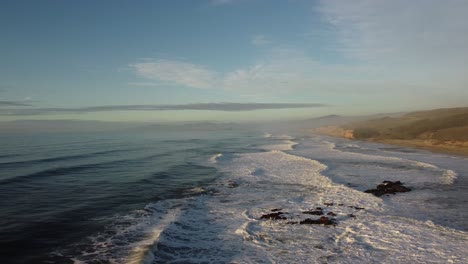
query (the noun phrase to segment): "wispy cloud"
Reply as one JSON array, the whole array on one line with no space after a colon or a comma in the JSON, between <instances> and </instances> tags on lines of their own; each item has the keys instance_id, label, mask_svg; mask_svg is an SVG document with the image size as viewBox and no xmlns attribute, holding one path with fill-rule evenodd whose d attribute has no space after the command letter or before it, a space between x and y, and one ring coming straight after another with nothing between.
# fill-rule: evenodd
<instances>
[{"instance_id":1,"label":"wispy cloud","mask_svg":"<svg viewBox=\"0 0 468 264\"><path fill-rule=\"evenodd\" d=\"M465 17L468 12L468 2L456 0L441 1L437 0L417 0L413 1L397 0L388 1L384 0L359 0L355 1L341 0L322 0L319 9L329 23L335 26L339 33L339 37L343 47L343 51L348 55L364 60L379 60L386 63L397 62L408 62L417 64L428 63L445 63L466 62L468 58L468 24Z\"/></svg>"},{"instance_id":2,"label":"wispy cloud","mask_svg":"<svg viewBox=\"0 0 468 264\"><path fill-rule=\"evenodd\" d=\"M428 79L418 78L418 74L428 72L423 66L413 69L404 69L404 64L400 68L384 67L370 63L362 63L345 65L335 64L324 64L315 60L299 50L287 49L274 49L265 57L253 65L236 69L223 74L212 71L211 76L216 76L211 79L211 85L204 86L204 88L219 89L229 93L255 100L268 98L275 101L285 97L302 95L307 96L319 96L323 98L339 97L344 99L351 104L372 105L376 97L386 100L390 98L399 98L401 103L403 99L413 107L426 107L430 104L436 107L440 105L440 99L457 101L468 96L468 91L462 83L447 79ZM179 81L175 80L165 84L178 85ZM194 80L198 78L196 74L192 74L190 79ZM200 88L187 83L186 87ZM423 93L425 100L420 100ZM193 82L199 84L198 80Z\"/></svg>"},{"instance_id":3,"label":"wispy cloud","mask_svg":"<svg viewBox=\"0 0 468 264\"><path fill-rule=\"evenodd\" d=\"M204 103L186 104L164 105L123 105L99 106L76 108L39 108L17 109L0 109L0 116L21 116L38 115L61 114L73 114L97 112L122 111L169 111L192 110L224 111L230 112L249 111L257 110L280 109L306 108L324 107L328 105L317 103L236 103L229 103Z\"/></svg>"},{"instance_id":4,"label":"wispy cloud","mask_svg":"<svg viewBox=\"0 0 468 264\"><path fill-rule=\"evenodd\" d=\"M31 104L26 103L18 101L0 101L0 107L4 106L8 107L9 106L31 106Z\"/></svg>"},{"instance_id":5,"label":"wispy cloud","mask_svg":"<svg viewBox=\"0 0 468 264\"><path fill-rule=\"evenodd\" d=\"M309 88L315 84L321 78L320 73L324 66L306 56L300 51L289 49L272 49L269 55L252 65L240 68L224 73L209 70L202 65L197 65L174 60L157 60L131 64L130 66L138 76L143 77L145 81L130 83L134 85L154 86L163 84L178 85L194 88L211 89L221 89L227 91L236 92L239 94L260 94L269 93L277 95L285 94L292 91L298 91Z\"/></svg>"},{"instance_id":6,"label":"wispy cloud","mask_svg":"<svg viewBox=\"0 0 468 264\"><path fill-rule=\"evenodd\" d=\"M366 78L374 83L373 88L368 89L368 93L380 96L385 93L401 100L411 101L410 107L436 107L455 102L465 104L468 97L466 66L468 59L468 24L465 19L468 12L468 1L452 0L443 1L433 0L417 0L413 1L397 0L388 1L384 0L321 0L318 10L323 16L335 29L340 47L339 52L346 57L351 59L353 63L367 69L362 75L361 79ZM352 80L342 87L349 87L357 84L356 80Z\"/></svg>"},{"instance_id":7,"label":"wispy cloud","mask_svg":"<svg viewBox=\"0 0 468 264\"><path fill-rule=\"evenodd\" d=\"M252 38L251 43L256 46L261 46L266 45L271 43L271 42L266 36L262 35L257 35Z\"/></svg>"},{"instance_id":8,"label":"wispy cloud","mask_svg":"<svg viewBox=\"0 0 468 264\"><path fill-rule=\"evenodd\" d=\"M317 10L326 22L334 28L330 34L337 38L333 46L336 57L344 59L345 63L331 63L326 60L317 60L303 49L295 47L285 49L271 46L254 63L226 72L212 70L205 66L174 60L151 60L131 65L137 75L143 78L142 82L159 82L195 88L219 89L238 95L248 95L254 98L280 98L285 95L296 96L306 92L310 95L331 96L349 96L348 101L356 100L352 103L370 103L367 99L373 96L405 98L421 105L430 101L437 103L441 97L459 99L468 96L466 66L468 59L468 24L465 17L468 12L468 2L456 0L441 1L435 0L395 1L377 0L321 0ZM270 41L263 35L256 35L251 40L252 45L264 45Z\"/></svg>"},{"instance_id":9,"label":"wispy cloud","mask_svg":"<svg viewBox=\"0 0 468 264\"><path fill-rule=\"evenodd\" d=\"M252 94L268 94L283 95L301 91L313 89L322 77L321 72L324 66L319 63L298 50L288 49L273 49L270 54L251 66L241 68L227 73L224 77L222 86L225 90L241 92L248 92Z\"/></svg>"},{"instance_id":10,"label":"wispy cloud","mask_svg":"<svg viewBox=\"0 0 468 264\"><path fill-rule=\"evenodd\" d=\"M158 81L163 83L174 84L198 88L210 88L214 87L217 81L217 77L215 72L209 70L203 66L179 61L163 60L156 60L154 61L148 61L136 63L129 65L136 73L138 75L146 79L151 80Z\"/></svg>"}]
</instances>

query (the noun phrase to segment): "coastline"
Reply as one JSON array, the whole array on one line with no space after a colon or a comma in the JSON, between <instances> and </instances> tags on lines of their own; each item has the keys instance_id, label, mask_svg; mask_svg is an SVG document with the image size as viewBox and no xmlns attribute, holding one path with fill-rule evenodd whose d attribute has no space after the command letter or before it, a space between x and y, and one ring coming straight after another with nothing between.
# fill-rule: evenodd
<instances>
[{"instance_id":1,"label":"coastline","mask_svg":"<svg viewBox=\"0 0 468 264\"><path fill-rule=\"evenodd\" d=\"M353 137L353 130L346 130L340 127L336 126L330 126L326 127L321 127L310 131L315 134L323 135L340 138L345 138L351 140L357 140L366 142L370 142L383 144L400 146L426 150L436 153L440 153L457 155L461 156L468 157L468 142L456 141L438 141L434 140L412 139L408 140L396 139L370 138L371 139L357 139Z\"/></svg>"},{"instance_id":2,"label":"coastline","mask_svg":"<svg viewBox=\"0 0 468 264\"><path fill-rule=\"evenodd\" d=\"M414 139L412 140L385 139L372 139L368 142L373 142L392 145L395 145L420 149L428 150L432 152L458 155L468 157L468 142L450 142L427 140Z\"/></svg>"}]
</instances>

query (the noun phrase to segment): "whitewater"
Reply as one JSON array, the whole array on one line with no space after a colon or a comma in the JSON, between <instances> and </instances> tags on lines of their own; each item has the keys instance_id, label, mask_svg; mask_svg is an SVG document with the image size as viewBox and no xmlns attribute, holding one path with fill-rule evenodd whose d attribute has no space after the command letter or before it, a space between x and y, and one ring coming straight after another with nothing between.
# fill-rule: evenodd
<instances>
[{"instance_id":1,"label":"whitewater","mask_svg":"<svg viewBox=\"0 0 468 264\"><path fill-rule=\"evenodd\" d=\"M74 259L75 263L82 263L97 258L116 263L375 263L465 263L468 256L467 189L467 159L396 147L315 136L301 137L266 134L264 144L253 147L254 151L242 153L217 153L202 163L217 169L222 174L214 183L193 189L191 195L183 198L164 200L149 204L140 212L123 219L117 216L115 227L117 234L96 236L94 246ZM373 188L384 180L400 181L411 188L411 192L379 197L362 192L367 189ZM318 208L336 220L335 226L293 224L309 218L316 219L321 217L303 213ZM279 211L283 212L284 220L271 220L261 219L262 215Z\"/></svg>"},{"instance_id":2,"label":"whitewater","mask_svg":"<svg viewBox=\"0 0 468 264\"><path fill-rule=\"evenodd\" d=\"M232 263L466 263L468 253L468 158L434 153L422 150L306 134L244 129L240 127L196 131L150 131L138 133L47 135L14 135L0 137L3 152L0 158L0 263L11 263ZM400 181L412 191L377 197L364 191L375 188L384 181ZM328 217L328 224L310 224L322 217Z\"/></svg>"}]
</instances>

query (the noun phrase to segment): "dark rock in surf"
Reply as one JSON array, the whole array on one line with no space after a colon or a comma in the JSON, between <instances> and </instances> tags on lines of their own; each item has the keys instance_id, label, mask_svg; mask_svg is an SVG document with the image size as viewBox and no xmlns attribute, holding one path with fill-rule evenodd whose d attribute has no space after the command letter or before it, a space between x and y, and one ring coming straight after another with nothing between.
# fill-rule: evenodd
<instances>
[{"instance_id":1,"label":"dark rock in surf","mask_svg":"<svg viewBox=\"0 0 468 264\"><path fill-rule=\"evenodd\" d=\"M283 215L286 213L280 212L276 212L274 213L266 214L261 216L260 219L273 220L284 220L288 219Z\"/></svg>"},{"instance_id":2,"label":"dark rock in surf","mask_svg":"<svg viewBox=\"0 0 468 264\"><path fill-rule=\"evenodd\" d=\"M337 216L338 215L333 212L328 212L327 215L333 216Z\"/></svg>"},{"instance_id":3,"label":"dark rock in surf","mask_svg":"<svg viewBox=\"0 0 468 264\"><path fill-rule=\"evenodd\" d=\"M407 192L411 191L411 189L404 186L403 185L400 181L393 182L389 181L383 181L383 183L378 185L376 189L370 189L365 191L365 193L369 193L373 194L378 197L379 197L386 194L394 194L398 192Z\"/></svg>"},{"instance_id":4,"label":"dark rock in surf","mask_svg":"<svg viewBox=\"0 0 468 264\"><path fill-rule=\"evenodd\" d=\"M227 186L229 188L235 188L239 186L240 185L236 182L232 181L228 181Z\"/></svg>"},{"instance_id":5,"label":"dark rock in surf","mask_svg":"<svg viewBox=\"0 0 468 264\"><path fill-rule=\"evenodd\" d=\"M323 216L316 220L308 218L304 220L299 222L299 224L310 224L327 225L336 225L336 220L332 218L331 219L327 217Z\"/></svg>"},{"instance_id":6,"label":"dark rock in surf","mask_svg":"<svg viewBox=\"0 0 468 264\"><path fill-rule=\"evenodd\" d=\"M277 212L283 210L280 208L274 208L276 209L272 209L271 212Z\"/></svg>"},{"instance_id":7,"label":"dark rock in surf","mask_svg":"<svg viewBox=\"0 0 468 264\"><path fill-rule=\"evenodd\" d=\"M318 207L314 210L305 211L301 212L304 214L317 215L324 215L324 213L321 207Z\"/></svg>"}]
</instances>

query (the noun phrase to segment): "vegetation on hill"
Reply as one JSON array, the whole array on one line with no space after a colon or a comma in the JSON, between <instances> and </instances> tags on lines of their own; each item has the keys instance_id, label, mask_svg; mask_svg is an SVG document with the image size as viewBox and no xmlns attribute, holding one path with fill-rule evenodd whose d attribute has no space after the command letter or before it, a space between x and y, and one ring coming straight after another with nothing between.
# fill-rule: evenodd
<instances>
[{"instance_id":1,"label":"vegetation on hill","mask_svg":"<svg viewBox=\"0 0 468 264\"><path fill-rule=\"evenodd\" d=\"M352 129L354 138L359 139L373 139L377 140L388 139L408 140L417 139L429 140L452 141L468 141L468 107L463 108L439 109L436 110L423 111L406 114L400 117L386 117L365 121L357 122L342 126L345 129Z\"/></svg>"}]
</instances>

